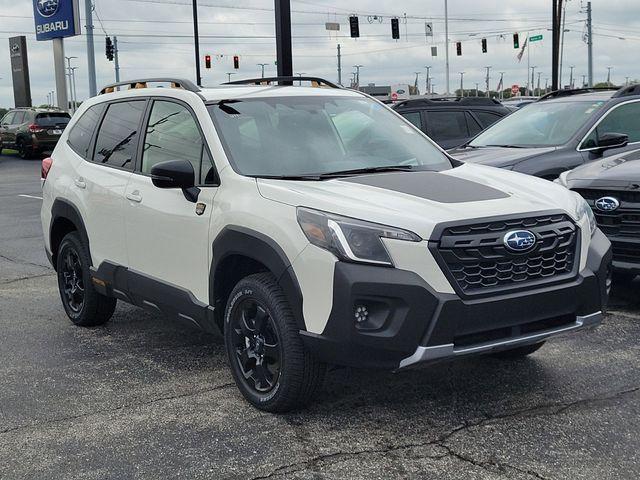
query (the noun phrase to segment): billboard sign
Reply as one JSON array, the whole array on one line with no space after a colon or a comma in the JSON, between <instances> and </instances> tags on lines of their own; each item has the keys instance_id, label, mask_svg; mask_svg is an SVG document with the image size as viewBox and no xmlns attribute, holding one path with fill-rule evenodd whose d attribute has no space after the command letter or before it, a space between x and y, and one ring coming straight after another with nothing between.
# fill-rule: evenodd
<instances>
[{"instance_id":1,"label":"billboard sign","mask_svg":"<svg viewBox=\"0 0 640 480\"><path fill-rule=\"evenodd\" d=\"M37 41L42 41L79 35L81 33L79 7L79 0L33 0L33 5L36 35Z\"/></svg>"}]
</instances>

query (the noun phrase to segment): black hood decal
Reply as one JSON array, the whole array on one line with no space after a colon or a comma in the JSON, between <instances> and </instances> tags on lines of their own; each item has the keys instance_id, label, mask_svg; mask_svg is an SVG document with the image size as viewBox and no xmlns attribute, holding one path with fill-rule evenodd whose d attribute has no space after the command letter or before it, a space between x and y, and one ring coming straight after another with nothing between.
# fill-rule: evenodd
<instances>
[{"instance_id":1,"label":"black hood decal","mask_svg":"<svg viewBox=\"0 0 640 480\"><path fill-rule=\"evenodd\" d=\"M340 181L362 184L402 193L442 203L459 203L509 198L507 193L479 183L445 174L434 172L417 172L397 172L366 175L341 179Z\"/></svg>"}]
</instances>

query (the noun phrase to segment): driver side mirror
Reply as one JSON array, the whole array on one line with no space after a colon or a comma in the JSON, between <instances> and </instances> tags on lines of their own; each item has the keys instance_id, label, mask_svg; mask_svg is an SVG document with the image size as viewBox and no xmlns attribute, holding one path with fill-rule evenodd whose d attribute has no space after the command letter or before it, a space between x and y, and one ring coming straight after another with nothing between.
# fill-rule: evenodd
<instances>
[{"instance_id":1,"label":"driver side mirror","mask_svg":"<svg viewBox=\"0 0 640 480\"><path fill-rule=\"evenodd\" d=\"M152 167L150 172L153 185L159 188L168 189L172 189L177 188L182 189L186 199L196 203L200 189L195 186L195 174L193 166L188 160L173 160L158 163Z\"/></svg>"},{"instance_id":2,"label":"driver side mirror","mask_svg":"<svg viewBox=\"0 0 640 480\"><path fill-rule=\"evenodd\" d=\"M624 147L628 145L629 139L628 135L624 134L616 133L604 133L599 136L596 147L600 153L601 153L609 149L619 148Z\"/></svg>"}]
</instances>

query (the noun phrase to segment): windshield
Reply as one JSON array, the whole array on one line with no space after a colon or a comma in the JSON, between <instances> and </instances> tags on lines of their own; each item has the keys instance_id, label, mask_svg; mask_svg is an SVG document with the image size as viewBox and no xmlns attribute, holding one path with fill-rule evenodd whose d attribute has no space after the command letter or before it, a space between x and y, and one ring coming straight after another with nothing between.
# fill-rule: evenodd
<instances>
[{"instance_id":1,"label":"windshield","mask_svg":"<svg viewBox=\"0 0 640 480\"><path fill-rule=\"evenodd\" d=\"M468 145L472 147L495 146L536 147L555 146L565 145L587 121L606 102L586 102L582 101L562 102L542 102L529 104L524 108L513 113L484 131Z\"/></svg>"},{"instance_id":2,"label":"windshield","mask_svg":"<svg viewBox=\"0 0 640 480\"><path fill-rule=\"evenodd\" d=\"M287 97L224 101L208 107L234 169L242 175L275 177L320 175L354 170L384 167L439 171L452 168L449 159L421 133L378 102L365 98L316 96L318 97Z\"/></svg>"}]
</instances>

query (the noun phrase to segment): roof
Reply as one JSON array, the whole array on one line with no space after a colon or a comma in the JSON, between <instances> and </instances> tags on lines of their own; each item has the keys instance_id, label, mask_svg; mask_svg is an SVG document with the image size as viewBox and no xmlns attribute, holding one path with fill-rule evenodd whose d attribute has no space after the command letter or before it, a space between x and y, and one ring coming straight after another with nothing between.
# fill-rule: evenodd
<instances>
[{"instance_id":1,"label":"roof","mask_svg":"<svg viewBox=\"0 0 640 480\"><path fill-rule=\"evenodd\" d=\"M302 86L266 86L244 85L222 85L214 88L203 87L199 94L207 101L211 101L222 100L232 98L254 98L306 96L335 96L356 97L362 95L354 90L310 87Z\"/></svg>"}]
</instances>

